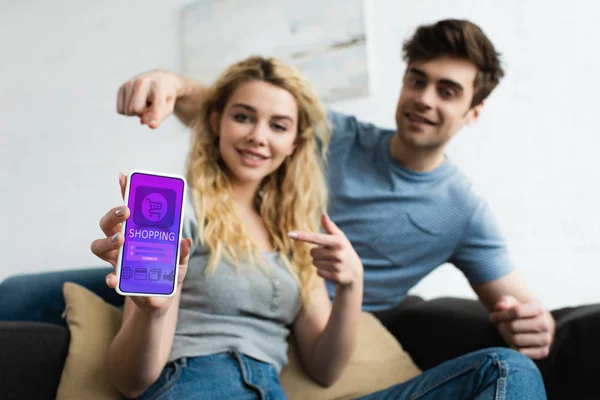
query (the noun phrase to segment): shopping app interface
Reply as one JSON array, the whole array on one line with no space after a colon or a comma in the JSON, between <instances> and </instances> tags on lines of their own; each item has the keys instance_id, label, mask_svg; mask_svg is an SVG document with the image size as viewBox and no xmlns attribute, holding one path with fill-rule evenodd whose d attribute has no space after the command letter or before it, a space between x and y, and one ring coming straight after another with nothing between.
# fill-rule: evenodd
<instances>
[{"instance_id":1,"label":"shopping app interface","mask_svg":"<svg viewBox=\"0 0 600 400\"><path fill-rule=\"evenodd\" d=\"M131 177L129 196L127 203L131 212L130 216L126 222L120 282L120 290L125 292L159 294L168 294L172 292L174 287L175 268L177 268L177 253L183 197L184 183L181 179L138 173L133 173Z\"/></svg>"}]
</instances>

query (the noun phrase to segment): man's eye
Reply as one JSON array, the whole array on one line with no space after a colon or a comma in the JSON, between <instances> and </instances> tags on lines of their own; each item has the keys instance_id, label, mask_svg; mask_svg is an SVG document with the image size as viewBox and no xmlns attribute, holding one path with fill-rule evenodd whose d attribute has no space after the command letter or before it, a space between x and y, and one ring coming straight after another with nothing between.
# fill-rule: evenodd
<instances>
[{"instance_id":1,"label":"man's eye","mask_svg":"<svg viewBox=\"0 0 600 400\"><path fill-rule=\"evenodd\" d=\"M442 96L446 98L452 98L456 96L456 92L454 90L450 89L442 89L441 92Z\"/></svg>"},{"instance_id":2,"label":"man's eye","mask_svg":"<svg viewBox=\"0 0 600 400\"><path fill-rule=\"evenodd\" d=\"M420 87L424 86L425 82L424 80L419 78L413 77L414 78L409 78L408 81L409 84L414 87Z\"/></svg>"}]
</instances>

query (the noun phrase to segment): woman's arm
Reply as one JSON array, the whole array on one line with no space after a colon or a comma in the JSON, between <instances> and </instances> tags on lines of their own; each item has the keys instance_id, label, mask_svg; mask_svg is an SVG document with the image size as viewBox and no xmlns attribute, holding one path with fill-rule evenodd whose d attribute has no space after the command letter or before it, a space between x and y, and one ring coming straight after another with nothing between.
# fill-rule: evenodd
<instances>
[{"instance_id":1,"label":"woman's arm","mask_svg":"<svg viewBox=\"0 0 600 400\"><path fill-rule=\"evenodd\" d=\"M346 366L355 348L357 327L362 305L363 291L363 267L360 259L343 233L331 220L324 216L321 222L328 234L299 232L290 233L291 238L319 245L310 252L318 275L338 285L332 306L324 282L320 282L311 295L311 302L304 306L294 322L293 331L299 346L300 356L310 375L318 382L325 386L330 386L338 379Z\"/></svg>"},{"instance_id":2,"label":"woman's arm","mask_svg":"<svg viewBox=\"0 0 600 400\"><path fill-rule=\"evenodd\" d=\"M299 348L301 358L310 375L318 382L325 386L330 386L338 379L346 366L355 348L357 326L361 310L362 298L362 279L355 284L346 286L338 286L332 307L324 284L320 284L318 289L313 292L312 302L308 307L304 307L294 322L293 329Z\"/></svg>"},{"instance_id":3,"label":"woman's arm","mask_svg":"<svg viewBox=\"0 0 600 400\"><path fill-rule=\"evenodd\" d=\"M108 364L111 380L117 389L128 398L135 398L144 392L159 376L167 361L174 338L180 299L180 289L171 302L159 309L145 308L140 307L133 302L131 298L126 298L122 326L110 346L108 356Z\"/></svg>"},{"instance_id":4,"label":"woman's arm","mask_svg":"<svg viewBox=\"0 0 600 400\"><path fill-rule=\"evenodd\" d=\"M136 397L147 389L159 376L169 356L175 332L180 301L182 283L186 275L192 240L187 238L180 241L180 255L178 267L178 278L176 294L172 297L150 297L134 296L126 298L121 327L111 344L108 353L108 362L111 379L114 385L127 397ZM118 252L125 242L120 226L131 216L128 206L119 206L111 210L102 217L100 226L106 237L93 241L91 249L94 254L116 267ZM106 278L107 285L114 289L118 283L115 273L111 272ZM127 177L121 174L119 180L122 196L124 196Z\"/></svg>"}]
</instances>

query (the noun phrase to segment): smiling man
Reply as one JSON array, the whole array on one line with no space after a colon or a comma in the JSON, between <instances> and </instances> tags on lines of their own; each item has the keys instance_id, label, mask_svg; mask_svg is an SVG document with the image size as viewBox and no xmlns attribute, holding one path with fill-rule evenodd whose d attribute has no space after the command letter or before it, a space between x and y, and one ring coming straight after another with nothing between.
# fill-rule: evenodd
<instances>
[{"instance_id":1,"label":"smiling man","mask_svg":"<svg viewBox=\"0 0 600 400\"><path fill-rule=\"evenodd\" d=\"M510 259L505 243L494 217L485 201L474 192L469 181L445 155L445 148L454 135L464 126L477 121L486 100L504 75L496 49L479 27L467 21L445 20L432 25L420 27L404 45L403 52L407 64L396 112L396 130L386 130L358 121L355 117L329 112L334 129L329 155L330 215L353 243L365 266L364 308L375 313L399 339L407 328L396 321L394 310L414 285L437 267L447 262L461 270L490 313L491 320L496 323L503 338L510 346L535 359L541 359L548 355L553 338L555 323L549 312L544 309L523 283Z\"/></svg>"}]
</instances>

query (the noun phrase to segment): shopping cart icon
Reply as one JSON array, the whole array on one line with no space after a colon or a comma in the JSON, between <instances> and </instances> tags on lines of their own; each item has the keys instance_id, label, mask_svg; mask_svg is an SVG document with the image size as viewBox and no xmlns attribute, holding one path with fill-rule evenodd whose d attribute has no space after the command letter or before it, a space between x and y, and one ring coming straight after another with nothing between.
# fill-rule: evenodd
<instances>
[{"instance_id":1,"label":"shopping cart icon","mask_svg":"<svg viewBox=\"0 0 600 400\"><path fill-rule=\"evenodd\" d=\"M168 227L172 226L174 222L175 207L176 201L176 195L174 190L165 188L145 186L140 186L136 188L135 197L135 201L133 211L133 219L136 224L141 226Z\"/></svg>"},{"instance_id":2,"label":"shopping cart icon","mask_svg":"<svg viewBox=\"0 0 600 400\"><path fill-rule=\"evenodd\" d=\"M149 203L150 210L149 208L148 213L151 218L153 218L160 219L163 213L162 211L161 211L163 207L163 203L161 202L153 201L149 196L145 198Z\"/></svg>"}]
</instances>

